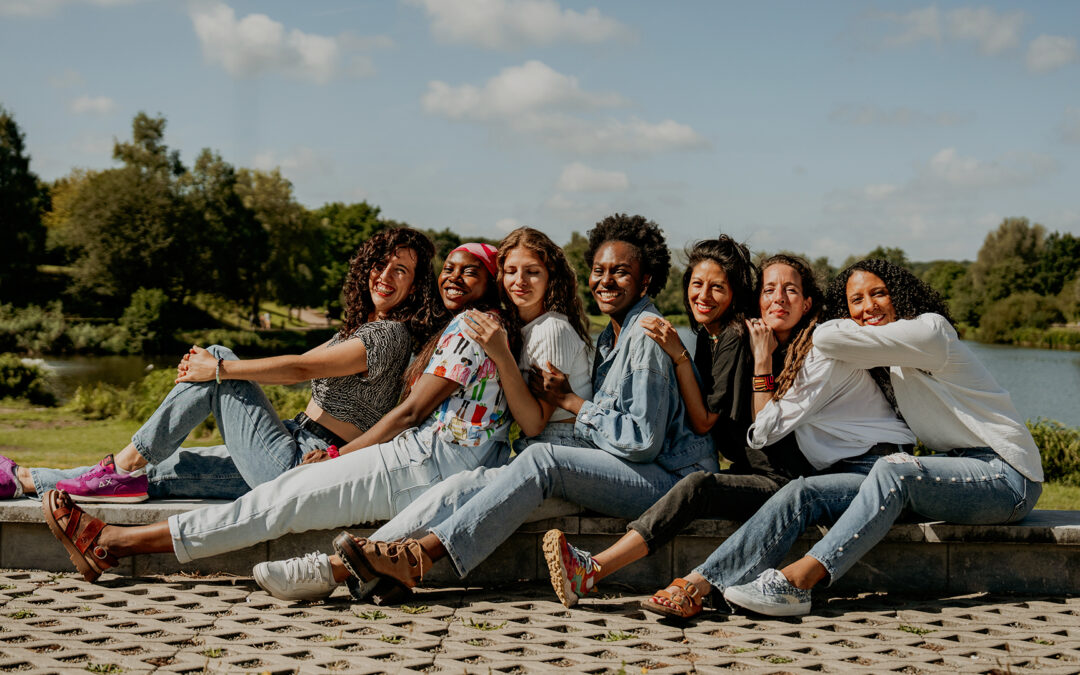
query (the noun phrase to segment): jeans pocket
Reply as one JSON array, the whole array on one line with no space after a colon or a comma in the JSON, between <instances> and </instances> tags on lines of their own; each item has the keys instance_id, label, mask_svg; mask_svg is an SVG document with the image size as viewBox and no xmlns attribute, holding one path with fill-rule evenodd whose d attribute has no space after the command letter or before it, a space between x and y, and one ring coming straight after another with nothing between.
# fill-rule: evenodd
<instances>
[{"instance_id":1,"label":"jeans pocket","mask_svg":"<svg viewBox=\"0 0 1080 675\"><path fill-rule=\"evenodd\" d=\"M401 511L434 485L443 479L437 462L432 454L427 454L406 465L390 469L389 480L391 492L391 502L396 513Z\"/></svg>"}]
</instances>

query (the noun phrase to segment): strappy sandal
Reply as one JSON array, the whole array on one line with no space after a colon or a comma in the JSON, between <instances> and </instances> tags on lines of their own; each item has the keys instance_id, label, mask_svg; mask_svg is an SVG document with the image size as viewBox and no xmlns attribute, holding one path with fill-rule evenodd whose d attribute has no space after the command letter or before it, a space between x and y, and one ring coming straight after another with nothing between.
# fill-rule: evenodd
<instances>
[{"instance_id":1,"label":"strappy sandal","mask_svg":"<svg viewBox=\"0 0 1080 675\"><path fill-rule=\"evenodd\" d=\"M118 565L118 559L97 543L98 537L107 523L89 515L73 502L67 493L49 489L42 498L42 508L45 519L51 531L67 550L72 562L87 582L93 582L106 570Z\"/></svg>"},{"instance_id":2,"label":"strappy sandal","mask_svg":"<svg viewBox=\"0 0 1080 675\"><path fill-rule=\"evenodd\" d=\"M396 604L406 600L412 593L411 588L394 577L380 574L370 565L364 552L366 546L376 547L382 542L370 542L365 538L357 537L343 530L332 542L336 554L351 575L346 581L352 597L359 601L370 601L377 605Z\"/></svg>"},{"instance_id":3,"label":"strappy sandal","mask_svg":"<svg viewBox=\"0 0 1080 675\"><path fill-rule=\"evenodd\" d=\"M702 597L700 592L692 582L682 578L677 578L666 588L657 592L650 598L641 603L643 609L648 611L666 616L684 620L694 617L702 611Z\"/></svg>"}]
</instances>

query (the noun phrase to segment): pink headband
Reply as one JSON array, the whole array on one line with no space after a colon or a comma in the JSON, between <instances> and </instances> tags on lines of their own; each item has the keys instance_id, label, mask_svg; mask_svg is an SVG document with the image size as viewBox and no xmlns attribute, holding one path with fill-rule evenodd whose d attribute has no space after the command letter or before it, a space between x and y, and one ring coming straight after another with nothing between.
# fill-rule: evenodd
<instances>
[{"instance_id":1,"label":"pink headband","mask_svg":"<svg viewBox=\"0 0 1080 675\"><path fill-rule=\"evenodd\" d=\"M450 254L459 251L464 251L470 253L482 262L493 278L497 277L497 268L496 259L497 249L489 244L479 243L465 243L452 250Z\"/></svg>"}]
</instances>

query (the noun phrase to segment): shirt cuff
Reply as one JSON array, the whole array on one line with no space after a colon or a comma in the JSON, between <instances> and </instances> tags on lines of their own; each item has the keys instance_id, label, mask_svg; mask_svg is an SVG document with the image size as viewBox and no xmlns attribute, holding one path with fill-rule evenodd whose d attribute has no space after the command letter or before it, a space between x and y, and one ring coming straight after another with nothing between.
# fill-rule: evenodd
<instances>
[{"instance_id":1,"label":"shirt cuff","mask_svg":"<svg viewBox=\"0 0 1080 675\"><path fill-rule=\"evenodd\" d=\"M588 437L588 432L596 428L595 420L599 417L599 408L593 401L585 400L582 404L576 417L575 425L575 434L581 437Z\"/></svg>"}]
</instances>

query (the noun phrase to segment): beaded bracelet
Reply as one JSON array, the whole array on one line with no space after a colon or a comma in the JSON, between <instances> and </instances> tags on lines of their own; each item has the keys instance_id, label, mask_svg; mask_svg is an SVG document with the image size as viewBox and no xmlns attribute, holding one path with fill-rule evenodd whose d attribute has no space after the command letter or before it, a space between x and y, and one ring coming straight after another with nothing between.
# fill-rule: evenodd
<instances>
[{"instance_id":1,"label":"beaded bracelet","mask_svg":"<svg viewBox=\"0 0 1080 675\"><path fill-rule=\"evenodd\" d=\"M340 453L336 445L331 445L326 448L326 451L330 458L336 458L340 456Z\"/></svg>"},{"instance_id":2,"label":"beaded bracelet","mask_svg":"<svg viewBox=\"0 0 1080 675\"><path fill-rule=\"evenodd\" d=\"M769 374L765 375L756 375L752 377L753 391L756 392L767 392L774 391L776 388L775 381L773 375Z\"/></svg>"}]
</instances>

